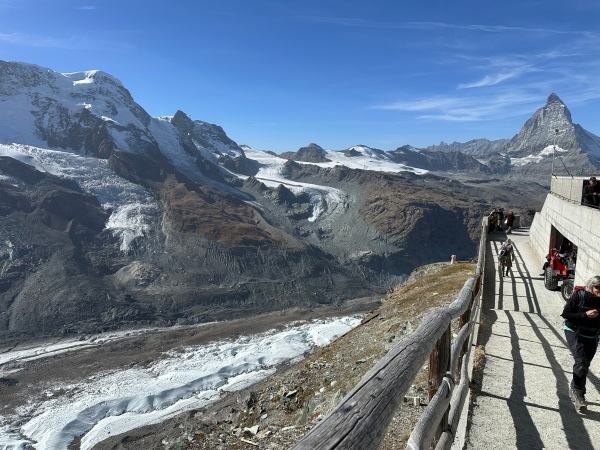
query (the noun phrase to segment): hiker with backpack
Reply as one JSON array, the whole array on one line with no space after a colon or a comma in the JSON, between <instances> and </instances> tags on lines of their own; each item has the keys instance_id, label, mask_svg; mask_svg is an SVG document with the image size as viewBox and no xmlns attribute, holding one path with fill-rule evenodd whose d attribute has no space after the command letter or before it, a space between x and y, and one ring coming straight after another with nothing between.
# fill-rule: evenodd
<instances>
[{"instance_id":1,"label":"hiker with backpack","mask_svg":"<svg viewBox=\"0 0 600 450\"><path fill-rule=\"evenodd\" d=\"M583 412L588 408L585 398L587 377L591 362L597 350L600 333L600 276L594 276L589 280L584 288L577 286L569 299L565 304L561 315L565 320L563 327L568 346L574 358L573 375L569 390L570 396L578 411Z\"/></svg>"},{"instance_id":2,"label":"hiker with backpack","mask_svg":"<svg viewBox=\"0 0 600 450\"><path fill-rule=\"evenodd\" d=\"M509 276L509 270L512 266L512 261L514 258L514 250L513 245L511 239L507 239L502 245L500 249L498 254L499 258L499 265L501 270L502 276Z\"/></svg>"}]
</instances>

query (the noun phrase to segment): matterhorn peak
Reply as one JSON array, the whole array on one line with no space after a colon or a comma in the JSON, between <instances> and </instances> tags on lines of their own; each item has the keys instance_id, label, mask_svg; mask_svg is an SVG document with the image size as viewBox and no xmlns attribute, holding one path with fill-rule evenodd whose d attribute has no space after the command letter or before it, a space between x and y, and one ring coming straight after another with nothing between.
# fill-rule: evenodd
<instances>
[{"instance_id":1,"label":"matterhorn peak","mask_svg":"<svg viewBox=\"0 0 600 450\"><path fill-rule=\"evenodd\" d=\"M511 156L513 165L527 165L534 160L541 162L551 160L557 151L563 158L568 156L575 157L583 154L594 155L600 155L600 138L585 130L579 125L573 123L569 109L556 94L551 93L544 107L538 109L526 122L519 132L509 143L505 151ZM590 161L588 159L577 162L578 171L593 170ZM576 173L572 167L572 173Z\"/></svg>"},{"instance_id":2,"label":"matterhorn peak","mask_svg":"<svg viewBox=\"0 0 600 450\"><path fill-rule=\"evenodd\" d=\"M570 112L562 100L554 93L549 95L549 96L545 106L543 110L552 116L555 120L559 120L567 123L572 125L572 120Z\"/></svg>"},{"instance_id":3,"label":"matterhorn peak","mask_svg":"<svg viewBox=\"0 0 600 450\"><path fill-rule=\"evenodd\" d=\"M559 103L563 105L564 105L564 103L555 93L551 93L548 98L546 103L546 107L547 106L552 103Z\"/></svg>"}]
</instances>

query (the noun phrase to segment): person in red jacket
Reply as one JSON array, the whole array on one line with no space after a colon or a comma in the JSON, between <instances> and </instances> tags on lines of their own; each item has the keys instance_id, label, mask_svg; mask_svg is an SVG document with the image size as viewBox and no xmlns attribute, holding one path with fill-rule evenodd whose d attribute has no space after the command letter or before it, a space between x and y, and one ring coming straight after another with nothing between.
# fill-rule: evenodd
<instances>
[{"instance_id":1,"label":"person in red jacket","mask_svg":"<svg viewBox=\"0 0 600 450\"><path fill-rule=\"evenodd\" d=\"M507 214L506 219L507 229L506 233L509 234L511 234L515 218L515 216L513 212L511 211Z\"/></svg>"},{"instance_id":2,"label":"person in red jacket","mask_svg":"<svg viewBox=\"0 0 600 450\"><path fill-rule=\"evenodd\" d=\"M584 289L576 289L565 304L561 315L565 320L563 327L567 343L574 359L573 375L570 387L570 395L578 411L583 412L588 408L585 398L587 377L591 362L597 350L600 333L600 276L593 276L587 283Z\"/></svg>"}]
</instances>

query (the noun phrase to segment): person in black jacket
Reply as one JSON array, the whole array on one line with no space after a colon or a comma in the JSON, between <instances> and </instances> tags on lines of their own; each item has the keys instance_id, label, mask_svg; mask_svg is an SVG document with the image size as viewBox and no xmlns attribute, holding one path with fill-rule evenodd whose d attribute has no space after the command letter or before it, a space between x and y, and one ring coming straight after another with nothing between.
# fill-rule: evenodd
<instances>
[{"instance_id":1,"label":"person in black jacket","mask_svg":"<svg viewBox=\"0 0 600 450\"><path fill-rule=\"evenodd\" d=\"M600 333L600 276L594 276L587 283L585 289L575 290L565 305L561 315L565 320L563 328L568 346L574 358L573 377L570 386L570 395L579 412L584 411L587 407L585 397L587 376L591 362L597 350Z\"/></svg>"},{"instance_id":2,"label":"person in black jacket","mask_svg":"<svg viewBox=\"0 0 600 450\"><path fill-rule=\"evenodd\" d=\"M596 207L599 205L600 193L600 186L598 185L596 177L590 177L588 184L584 186L583 191L583 204L589 206Z\"/></svg>"}]
</instances>

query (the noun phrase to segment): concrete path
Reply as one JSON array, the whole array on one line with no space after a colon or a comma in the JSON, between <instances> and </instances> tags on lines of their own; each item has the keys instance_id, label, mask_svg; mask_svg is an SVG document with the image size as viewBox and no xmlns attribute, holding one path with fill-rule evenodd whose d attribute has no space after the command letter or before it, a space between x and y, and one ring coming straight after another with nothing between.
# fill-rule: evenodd
<instances>
[{"instance_id":1,"label":"concrete path","mask_svg":"<svg viewBox=\"0 0 600 450\"><path fill-rule=\"evenodd\" d=\"M527 228L520 228L509 235L515 244L516 256L510 277L502 277L498 268L497 253L507 236L502 232L492 233L488 244L480 327L478 344L485 346L486 359L481 390L473 408L465 448L475 450L508 449L557 450L574 449L581 450L600 449L600 380L596 374L600 374L600 353L593 362L587 388L588 412L584 415L578 413L569 397L568 389L572 374L573 359L566 346L560 314L564 305L560 291L549 291L544 287L543 276L539 276L543 264L529 245Z\"/></svg>"}]
</instances>

